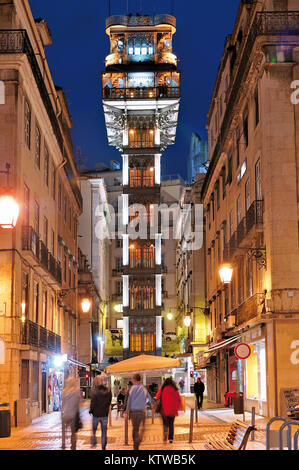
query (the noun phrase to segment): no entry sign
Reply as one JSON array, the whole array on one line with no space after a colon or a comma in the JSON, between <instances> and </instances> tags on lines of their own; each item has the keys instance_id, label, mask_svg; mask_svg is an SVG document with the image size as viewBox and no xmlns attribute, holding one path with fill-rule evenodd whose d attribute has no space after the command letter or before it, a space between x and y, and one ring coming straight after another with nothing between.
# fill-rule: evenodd
<instances>
[{"instance_id":1,"label":"no entry sign","mask_svg":"<svg viewBox=\"0 0 299 470\"><path fill-rule=\"evenodd\" d=\"M251 352L251 350L250 346L246 343L239 343L234 349L234 353L237 358L242 360L246 359L250 356Z\"/></svg>"}]
</instances>

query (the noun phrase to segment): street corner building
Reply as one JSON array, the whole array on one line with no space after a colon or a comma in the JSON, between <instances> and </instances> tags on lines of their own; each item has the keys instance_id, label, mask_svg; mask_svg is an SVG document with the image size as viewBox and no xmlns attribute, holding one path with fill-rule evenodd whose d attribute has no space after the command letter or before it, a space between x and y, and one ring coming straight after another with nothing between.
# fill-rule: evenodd
<instances>
[{"instance_id":1,"label":"street corner building","mask_svg":"<svg viewBox=\"0 0 299 470\"><path fill-rule=\"evenodd\" d=\"M175 140L180 98L180 73L177 69L177 58L172 51L172 39L176 29L176 19L170 14L151 16L146 15L110 16L106 21L106 31L110 39L110 53L106 58L106 69L102 76L103 106L107 131L108 143L119 149L122 154L122 210L120 215L125 228L122 237L122 294L123 316L123 359L144 353L155 355L162 355L162 317L163 301L162 278L163 271L162 256L162 235L159 223L155 234L151 228L153 207L160 204L161 196L161 161L162 151L169 145L174 144ZM140 214L136 204L143 205L145 211L141 215L147 227L147 234L145 238L130 239L128 227Z\"/></svg>"},{"instance_id":2,"label":"street corner building","mask_svg":"<svg viewBox=\"0 0 299 470\"><path fill-rule=\"evenodd\" d=\"M264 416L278 416L282 411L281 390L299 386L299 311L298 192L299 176L298 167L299 106L292 101L293 84L299 77L299 14L297 1L274 1L259 2L241 2L232 34L227 37L217 76L208 116L209 149L210 163L202 190L205 214L207 300L209 308L209 354L202 358L208 374L209 398L222 403L225 392L244 391L247 411L253 406ZM250 345L251 355L246 361L238 360L234 354L234 348L240 341ZM228 273L232 279L223 278Z\"/></svg>"},{"instance_id":3,"label":"street corner building","mask_svg":"<svg viewBox=\"0 0 299 470\"><path fill-rule=\"evenodd\" d=\"M45 47L53 42L46 22L41 19L33 20L28 1L0 2L0 164L1 194L7 191L13 194L20 207L18 222L14 228L0 228L0 401L9 404L13 424L24 425L44 413L60 409L60 400L65 374L75 376L78 367L77 354L78 320L78 297L77 293L78 273L77 222L82 210L82 198L77 182L77 173L70 130L72 121L63 89L54 85L45 56Z\"/></svg>"}]
</instances>

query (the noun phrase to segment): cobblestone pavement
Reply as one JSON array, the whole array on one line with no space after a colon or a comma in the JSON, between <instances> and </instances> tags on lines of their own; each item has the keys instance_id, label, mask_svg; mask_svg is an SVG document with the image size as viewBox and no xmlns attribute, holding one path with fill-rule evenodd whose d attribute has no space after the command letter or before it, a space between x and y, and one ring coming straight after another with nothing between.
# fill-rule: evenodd
<instances>
[{"instance_id":1,"label":"cobblestone pavement","mask_svg":"<svg viewBox=\"0 0 299 470\"><path fill-rule=\"evenodd\" d=\"M194 423L193 440L189 444L190 411L180 412L175 421L175 434L173 444L163 444L162 439L162 429L161 418L155 417L154 424L150 416L146 421L146 427L143 441L140 449L145 450L204 450L204 445L210 434L217 438L225 437L232 421L244 417L234 415L231 409L221 409L213 408L207 404L205 409L198 413L198 421ZM54 412L35 419L30 426L13 428L10 438L0 438L0 450L61 450L61 431L60 412ZM132 450L131 426L129 423L129 445L124 445L124 420L116 415L116 411L112 411L112 423L108 427L108 441L107 450ZM81 411L81 417L84 427L77 433L77 450L90 450L91 422L91 417L88 412L88 402L85 402ZM248 441L247 450L265 450L265 427L267 420L257 416L256 423L258 430L255 434L255 441ZM97 433L98 441L97 451L101 448L100 443L100 429ZM251 415L246 413L246 422L251 422ZM69 439L66 444L68 449Z\"/></svg>"}]
</instances>

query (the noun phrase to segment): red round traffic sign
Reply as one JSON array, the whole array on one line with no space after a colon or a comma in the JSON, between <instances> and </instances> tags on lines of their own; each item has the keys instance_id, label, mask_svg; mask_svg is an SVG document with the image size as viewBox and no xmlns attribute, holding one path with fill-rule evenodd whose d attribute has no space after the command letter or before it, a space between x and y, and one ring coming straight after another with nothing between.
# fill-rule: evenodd
<instances>
[{"instance_id":1,"label":"red round traffic sign","mask_svg":"<svg viewBox=\"0 0 299 470\"><path fill-rule=\"evenodd\" d=\"M234 353L237 358L242 360L246 359L250 356L251 352L251 350L250 346L246 343L239 343L234 349Z\"/></svg>"}]
</instances>

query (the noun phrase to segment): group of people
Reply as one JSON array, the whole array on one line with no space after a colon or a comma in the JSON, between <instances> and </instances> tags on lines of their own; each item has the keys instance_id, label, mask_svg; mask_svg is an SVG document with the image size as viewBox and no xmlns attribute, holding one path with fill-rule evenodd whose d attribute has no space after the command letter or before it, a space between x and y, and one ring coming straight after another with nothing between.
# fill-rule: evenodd
<instances>
[{"instance_id":1,"label":"group of people","mask_svg":"<svg viewBox=\"0 0 299 470\"><path fill-rule=\"evenodd\" d=\"M161 414L163 425L163 443L167 442L172 443L174 438L174 420L182 406L180 393L176 384L171 377L167 378L154 397L142 383L140 374L136 373L128 384L127 392L123 387L117 394L117 405L121 408L123 417L126 419L130 418L132 424L133 450L138 450L142 441L145 427L146 411L148 404L155 411ZM107 431L109 411L112 400L112 394L109 387L108 376L102 374L94 378L91 394L90 408L89 412L92 416L92 425L91 446L96 448L97 442L96 434L99 423L101 427L101 444L102 450L105 450L107 445ZM80 398L80 390L77 379L69 378L66 382L66 386L62 394L62 408L61 412L62 422L62 448L65 449L65 433L68 426L71 428L71 449L76 450L76 434L81 425L80 420L79 408ZM199 378L194 386L194 390L197 400L197 405L199 409L202 407L204 385Z\"/></svg>"}]
</instances>

